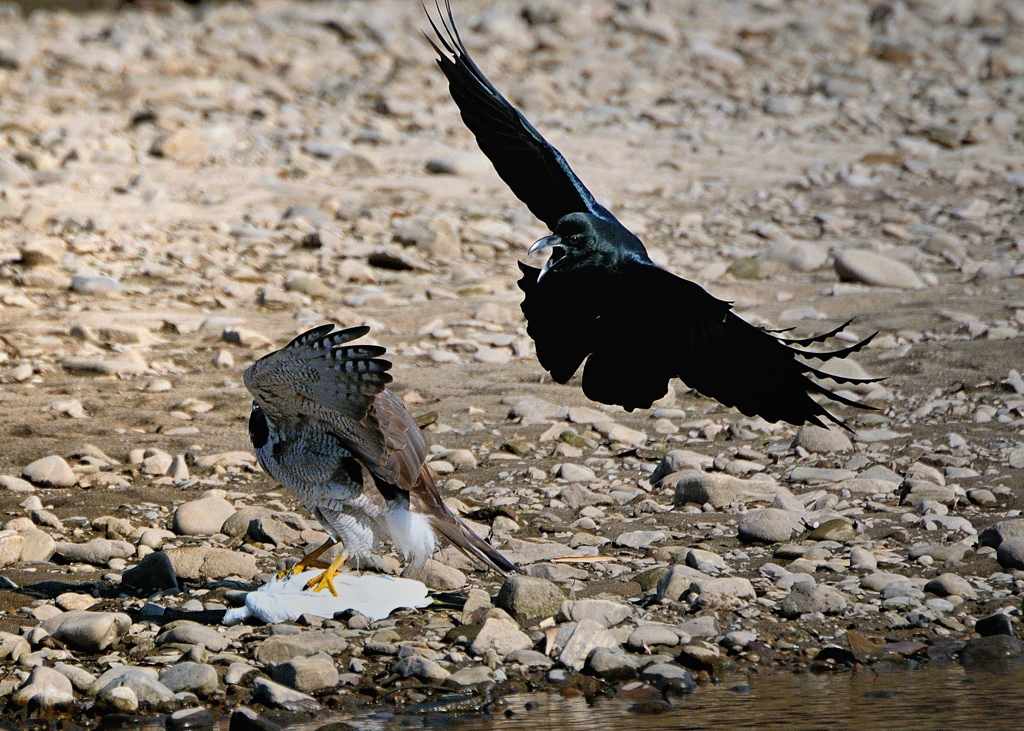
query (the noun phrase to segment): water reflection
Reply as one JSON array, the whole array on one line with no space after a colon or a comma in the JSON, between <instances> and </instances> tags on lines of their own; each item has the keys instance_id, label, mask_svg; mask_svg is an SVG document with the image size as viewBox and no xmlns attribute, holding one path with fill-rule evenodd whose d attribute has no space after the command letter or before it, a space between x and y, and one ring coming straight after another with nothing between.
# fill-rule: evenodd
<instances>
[{"instance_id":1,"label":"water reflection","mask_svg":"<svg viewBox=\"0 0 1024 731\"><path fill-rule=\"evenodd\" d=\"M938 666L915 669L864 670L854 673L826 675L780 673L730 678L718 686L700 686L692 696L673 699L673 710L654 715L636 713L633 702L603 697L589 705L583 698L563 698L557 694L512 696L506 699L510 718L498 713L492 718L446 716L414 717L398 715L388 718L357 717L347 721L362 731L393 731L398 728L451 727L466 731L548 731L618 731L631 728L646 731L728 730L855 731L870 729L910 729L917 731L952 731L1020 729L1024 718L1024 672L1006 675L965 674L958 666ZM539 704L532 710L525 710L529 702Z\"/></svg>"}]
</instances>

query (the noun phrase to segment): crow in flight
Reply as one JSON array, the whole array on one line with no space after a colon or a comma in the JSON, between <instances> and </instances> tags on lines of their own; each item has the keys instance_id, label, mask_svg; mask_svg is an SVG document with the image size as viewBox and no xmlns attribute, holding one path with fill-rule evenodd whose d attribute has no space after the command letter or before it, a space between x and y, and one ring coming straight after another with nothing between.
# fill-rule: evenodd
<instances>
[{"instance_id":1,"label":"crow in flight","mask_svg":"<svg viewBox=\"0 0 1024 731\"><path fill-rule=\"evenodd\" d=\"M445 0L446 12L437 7L443 33L427 11L437 42L427 35L463 119L504 183L554 233L535 242L528 253L550 250L550 257L541 269L519 263L523 275L518 284L525 294L522 309L541 364L558 383L566 383L586 360L581 385L588 399L632 409L647 408L667 393L668 381L676 376L693 389L747 415L795 424L846 425L810 396L813 392L850 407L858 404L812 380L811 376L845 383L878 380L845 378L820 371L802 360L842 358L863 348L874 336L833 352L815 352L798 349L838 335L850 322L820 336L787 340L774 332L752 326L732 312L730 303L717 299L698 285L653 264L642 242L593 197L562 156L489 81L470 56L454 23L449 0Z\"/></svg>"},{"instance_id":2,"label":"crow in flight","mask_svg":"<svg viewBox=\"0 0 1024 731\"><path fill-rule=\"evenodd\" d=\"M254 397L249 425L250 437L263 470L295 494L328 532L330 540L303 558L293 570L297 574L310 565L327 569L308 583L307 588L334 590L333 577L349 555L357 560L366 558L383 536L419 567L434 553L438 534L472 559L505 575L519 569L473 532L444 505L426 465L427 446L417 424L398 397L385 388L392 379L382 346L349 343L369 332L366 326L337 330L330 323L305 332L280 349L264 356L246 370L243 381ZM346 551L328 567L318 561L319 556L340 541Z\"/></svg>"}]
</instances>

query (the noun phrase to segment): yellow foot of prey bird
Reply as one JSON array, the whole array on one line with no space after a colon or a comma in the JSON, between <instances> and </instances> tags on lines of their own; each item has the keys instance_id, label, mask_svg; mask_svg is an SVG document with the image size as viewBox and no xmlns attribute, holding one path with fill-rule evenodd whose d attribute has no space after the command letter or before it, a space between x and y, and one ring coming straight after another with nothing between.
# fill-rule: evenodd
<instances>
[{"instance_id":1,"label":"yellow foot of prey bird","mask_svg":"<svg viewBox=\"0 0 1024 731\"><path fill-rule=\"evenodd\" d=\"M344 553L339 556L327 567L325 571L318 576L313 578L303 588L311 590L315 593L320 591L325 588L329 589L332 595L339 596L333 585L333 581L336 575L340 572L341 568L348 559L347 553Z\"/></svg>"},{"instance_id":2,"label":"yellow foot of prey bird","mask_svg":"<svg viewBox=\"0 0 1024 731\"><path fill-rule=\"evenodd\" d=\"M277 574L278 580L283 580L291 576L297 575L307 568L321 568L326 569L327 565L318 560L321 555L336 544L335 540L329 538L327 541L314 551L302 557L302 559L291 568Z\"/></svg>"}]
</instances>

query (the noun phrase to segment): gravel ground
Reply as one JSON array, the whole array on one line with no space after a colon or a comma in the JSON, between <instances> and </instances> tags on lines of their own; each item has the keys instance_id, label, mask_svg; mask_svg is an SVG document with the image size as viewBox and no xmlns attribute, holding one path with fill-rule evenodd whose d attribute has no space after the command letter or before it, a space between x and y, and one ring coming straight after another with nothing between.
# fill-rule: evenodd
<instances>
[{"instance_id":1,"label":"gravel ground","mask_svg":"<svg viewBox=\"0 0 1024 731\"><path fill-rule=\"evenodd\" d=\"M676 388L653 411L630 413L586 402L577 384L553 385L537 363L520 313L516 263L544 230L498 179L464 127L420 31L427 24L417 3L380 0L334 4L287 2L81 15L0 11L0 504L6 515L0 538L0 701L8 718L27 713L176 713L167 728L195 728L241 704L300 712L406 706L447 697L431 710L487 709L501 693L559 687L632 698L648 709L719 674L929 659L985 668L1024 665L1019 631L1024 572L1024 229L1021 214L1024 185L1024 9L1008 1L818 2L456 2L455 13L478 65L562 152L599 199L645 240L656 261L706 286L752 322L811 335L854 317L853 335L880 334L843 372L887 377L853 392L877 411L842 411L854 433L765 424ZM250 401L240 376L252 359L322 321L369 325L394 360L395 389L425 426L435 475L451 505L527 571L504 584L447 548L414 577L443 592L443 603L373 622L358 614L273 626L219 624L223 611L323 538L318 525L256 466L245 431ZM375 569L400 574L404 567L384 546ZM238 710L232 724L256 727Z\"/></svg>"}]
</instances>

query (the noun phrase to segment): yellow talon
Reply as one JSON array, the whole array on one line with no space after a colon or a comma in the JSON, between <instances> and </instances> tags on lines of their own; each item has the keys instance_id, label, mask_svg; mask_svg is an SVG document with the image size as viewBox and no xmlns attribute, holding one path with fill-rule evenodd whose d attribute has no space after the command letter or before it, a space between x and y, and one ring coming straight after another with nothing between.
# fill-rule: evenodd
<instances>
[{"instance_id":1,"label":"yellow talon","mask_svg":"<svg viewBox=\"0 0 1024 731\"><path fill-rule=\"evenodd\" d=\"M304 588L315 593L327 588L336 598L338 594L332 582L348 558L347 552L339 556L328 566L324 572L308 581Z\"/></svg>"},{"instance_id":2,"label":"yellow talon","mask_svg":"<svg viewBox=\"0 0 1024 731\"><path fill-rule=\"evenodd\" d=\"M327 541L314 551L306 555L297 563L291 568L277 574L277 579L282 580L297 575L309 567L318 568L328 568L326 564L318 560L323 553L334 546L337 542L332 539L328 539Z\"/></svg>"}]
</instances>

